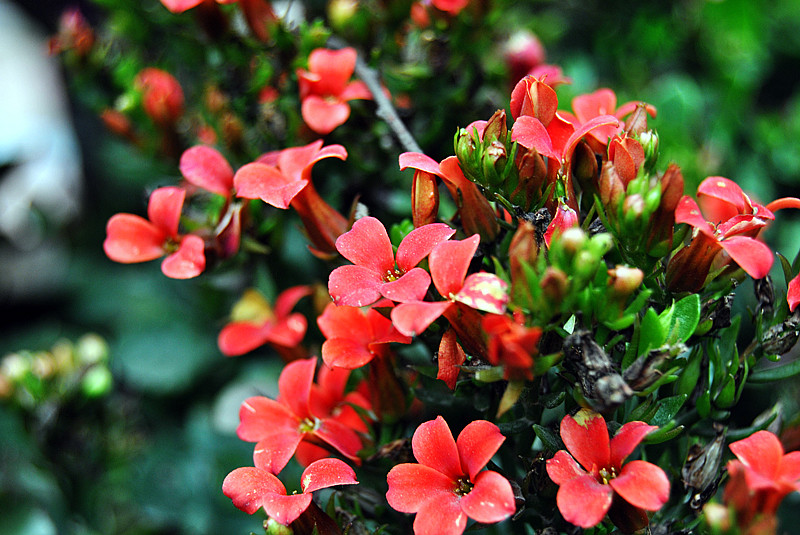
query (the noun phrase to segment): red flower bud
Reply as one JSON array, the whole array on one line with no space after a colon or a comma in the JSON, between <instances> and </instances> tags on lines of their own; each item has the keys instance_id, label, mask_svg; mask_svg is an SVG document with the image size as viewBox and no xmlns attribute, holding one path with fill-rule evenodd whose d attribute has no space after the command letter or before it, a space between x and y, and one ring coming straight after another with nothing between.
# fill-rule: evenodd
<instances>
[{"instance_id":1,"label":"red flower bud","mask_svg":"<svg viewBox=\"0 0 800 535\"><path fill-rule=\"evenodd\" d=\"M180 84L172 75L165 71L155 68L144 68L136 77L135 84L142 92L142 104L147 115L158 125L163 128L173 125L184 112L184 96Z\"/></svg>"}]
</instances>

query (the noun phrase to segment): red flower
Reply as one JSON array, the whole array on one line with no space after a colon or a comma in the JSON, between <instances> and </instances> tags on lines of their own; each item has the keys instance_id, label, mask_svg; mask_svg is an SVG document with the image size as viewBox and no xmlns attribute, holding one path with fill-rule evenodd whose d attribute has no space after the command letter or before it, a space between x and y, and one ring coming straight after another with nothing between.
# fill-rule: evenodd
<instances>
[{"instance_id":1,"label":"red flower","mask_svg":"<svg viewBox=\"0 0 800 535\"><path fill-rule=\"evenodd\" d=\"M181 173L188 182L207 191L221 195L227 199L231 198L234 182L234 172L227 160L214 148L202 145L198 145L187 149L181 156L179 166Z\"/></svg>"},{"instance_id":2,"label":"red flower","mask_svg":"<svg viewBox=\"0 0 800 535\"><path fill-rule=\"evenodd\" d=\"M565 202L563 198L559 198L555 215L549 224L544 235L544 239L547 246L549 248L554 235L560 234L570 228L578 226L579 222L577 213Z\"/></svg>"},{"instance_id":3,"label":"red flower","mask_svg":"<svg viewBox=\"0 0 800 535\"><path fill-rule=\"evenodd\" d=\"M538 352L537 346L542 333L541 329L537 327L529 328L506 315L488 314L482 319L482 326L488 337L488 350L487 355L489 362L493 365L503 365L505 369L505 378L511 378L523 377L528 380L533 380L533 375L531 369L534 363L533 358Z\"/></svg>"},{"instance_id":4,"label":"red flower","mask_svg":"<svg viewBox=\"0 0 800 535\"><path fill-rule=\"evenodd\" d=\"M729 482L726 486L723 499L727 503L733 505L737 512L737 523L744 529L754 521L757 515L774 516L783 498L791 492L800 492L800 452L796 451L785 454L780 441L775 435L767 431L758 431L749 437L730 444L730 448L738 459L728 462L727 469L730 476Z\"/></svg>"},{"instance_id":5,"label":"red flower","mask_svg":"<svg viewBox=\"0 0 800 535\"><path fill-rule=\"evenodd\" d=\"M605 421L601 415L586 409L581 409L574 418L568 414L561 422L560 434L569 452L560 449L547 463L548 476L558 485L557 505L565 520L580 527L588 528L599 524L611 508L616 497L622 511L615 509L612 519L618 526L642 516L643 510L652 511L660 509L669 498L670 486L668 478L661 468L644 461L623 462L647 434L657 428L642 422L630 422L622 426L617 434L610 441Z\"/></svg>"},{"instance_id":6,"label":"red flower","mask_svg":"<svg viewBox=\"0 0 800 535\"><path fill-rule=\"evenodd\" d=\"M415 513L414 530L415 535L459 535L464 531L468 517L482 523L495 523L510 517L515 511L515 499L510 483L497 472L481 469L489 462L505 439L495 424L483 420L475 421L467 425L455 441L446 422L440 415L434 420L421 424L412 437L413 453L419 464L407 463L398 465L391 469L387 477L389 488L386 496L389 505L400 512Z\"/></svg>"},{"instance_id":7,"label":"red flower","mask_svg":"<svg viewBox=\"0 0 800 535\"><path fill-rule=\"evenodd\" d=\"M357 56L355 49L349 47L338 50L332 50L319 48L312 51L308 58L309 70L297 69L301 102L301 112L304 120L309 127L318 134L326 135L346 121L350 113L350 107L346 101L357 99L372 99L372 95L364 83L360 81L349 82L355 68Z\"/></svg>"},{"instance_id":8,"label":"red flower","mask_svg":"<svg viewBox=\"0 0 800 535\"><path fill-rule=\"evenodd\" d=\"M617 109L617 97L613 90L606 88L601 88L592 93L575 96L572 102L572 107L575 113L576 124L582 125L599 116L611 115L621 120L634 111L641 102L634 101L626 102ZM619 133L621 129L619 126L607 126L596 130L589 134L600 145L605 146L609 138ZM645 109L652 117L656 117L656 108L650 105L645 105Z\"/></svg>"},{"instance_id":9,"label":"red flower","mask_svg":"<svg viewBox=\"0 0 800 535\"><path fill-rule=\"evenodd\" d=\"M267 343L287 348L295 347L301 342L306 332L307 322L304 315L290 312L299 299L311 293L311 288L307 286L294 286L281 293L276 300L274 311L260 294L252 290L245 294L240 304L250 309L241 313L245 318L237 318L236 308L233 315L236 319L224 327L218 337L218 345L222 353L228 356L242 355Z\"/></svg>"},{"instance_id":10,"label":"red flower","mask_svg":"<svg viewBox=\"0 0 800 535\"><path fill-rule=\"evenodd\" d=\"M375 217L364 217L355 222L351 230L341 235L336 241L336 249L355 265L337 267L329 276L329 291L335 303L340 305L363 306L373 303L382 296L395 301L407 301L422 300L430 284L430 277L424 269L416 267L431 251L438 244L449 239L456 231L445 224L437 223L426 225L411 231L398 246L396 262L391 242L383 224Z\"/></svg>"},{"instance_id":11,"label":"red flower","mask_svg":"<svg viewBox=\"0 0 800 535\"><path fill-rule=\"evenodd\" d=\"M107 236L103 246L106 254L113 261L124 263L135 263L153 260L167 254L167 258L162 262L162 272L169 277L179 279L197 277L205 268L204 243L202 238L191 234L183 236L178 233L179 222L186 191L175 187L165 187L154 190L150 197L148 207L148 220L136 215L123 213L112 216L107 223Z\"/></svg>"},{"instance_id":12,"label":"red flower","mask_svg":"<svg viewBox=\"0 0 800 535\"><path fill-rule=\"evenodd\" d=\"M703 210L690 196L683 196L675 210L675 222L688 224L695 229L691 244L682 249L670 260L667 270L668 286L674 291L697 291L702 287L714 261L721 250L726 252L728 259L722 259L722 266L733 260L751 277L758 279L767 275L773 263L773 254L767 245L756 239L757 234L775 218L771 211L759 204L752 202L736 183L724 177L707 177L698 188L698 200Z\"/></svg>"},{"instance_id":13,"label":"red flower","mask_svg":"<svg viewBox=\"0 0 800 535\"><path fill-rule=\"evenodd\" d=\"M508 300L507 283L494 274L483 272L473 273L467 277L467 272L480 240L478 234L464 240L443 242L436 246L429 256L430 273L435 287L445 300L433 302L413 301L400 304L391 311L391 318L398 331L408 336L413 336L425 330L434 321L458 303L474 309L500 314L504 312Z\"/></svg>"},{"instance_id":14,"label":"red flower","mask_svg":"<svg viewBox=\"0 0 800 535\"><path fill-rule=\"evenodd\" d=\"M275 473L280 472L302 444L314 446L313 451L334 450L356 463L361 462L356 453L362 448L362 442L355 430L337 420L330 407L330 402L321 405L315 397L319 395L312 387L317 358L312 358L294 361L286 365L279 378L278 385L280 393L276 401L262 396L251 397L242 404L240 411L240 424L236 432L242 440L256 442L255 455L263 456L260 461L262 469ZM305 459L309 462L316 459Z\"/></svg>"},{"instance_id":15,"label":"red flower","mask_svg":"<svg viewBox=\"0 0 800 535\"><path fill-rule=\"evenodd\" d=\"M410 343L410 338L399 333L388 319L372 308L363 312L359 307L340 306L330 303L317 320L320 330L326 338L321 350L323 360L327 366L334 368L340 367L350 369L358 368L370 362L373 358L383 356L386 350L386 344L393 342Z\"/></svg>"},{"instance_id":16,"label":"red flower","mask_svg":"<svg viewBox=\"0 0 800 535\"><path fill-rule=\"evenodd\" d=\"M158 125L162 127L172 125L178 120L183 113L184 103L184 97L182 89L177 80L168 72L155 68L145 68L136 76L135 84L142 92L142 104L147 115Z\"/></svg>"},{"instance_id":17,"label":"red flower","mask_svg":"<svg viewBox=\"0 0 800 535\"><path fill-rule=\"evenodd\" d=\"M237 468L226 476L222 486L223 493L232 500L234 506L251 515L262 507L269 517L284 525L289 525L305 511L312 501L312 493L317 490L338 485L358 484L353 469L341 460L330 458L320 459L310 464L304 471L301 477L301 494L288 495L281 481L263 465L261 456L254 455L254 467Z\"/></svg>"},{"instance_id":18,"label":"red flower","mask_svg":"<svg viewBox=\"0 0 800 535\"><path fill-rule=\"evenodd\" d=\"M790 312L794 312L798 304L800 304L800 275L793 278L789 283L787 291L787 301L789 305Z\"/></svg>"}]
</instances>

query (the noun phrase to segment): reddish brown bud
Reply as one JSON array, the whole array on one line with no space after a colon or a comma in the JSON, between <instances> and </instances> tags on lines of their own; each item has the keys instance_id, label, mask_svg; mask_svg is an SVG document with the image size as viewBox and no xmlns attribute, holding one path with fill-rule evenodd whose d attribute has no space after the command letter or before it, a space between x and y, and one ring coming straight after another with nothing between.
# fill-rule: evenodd
<instances>
[{"instance_id":1,"label":"reddish brown bud","mask_svg":"<svg viewBox=\"0 0 800 535\"><path fill-rule=\"evenodd\" d=\"M568 276L562 271L553 267L548 267L540 282L540 286L548 300L553 303L561 303L566 295L568 284Z\"/></svg>"},{"instance_id":2,"label":"reddish brown bud","mask_svg":"<svg viewBox=\"0 0 800 535\"><path fill-rule=\"evenodd\" d=\"M412 186L411 198L412 210L412 219L415 228L435 222L438 215L439 203L439 195L437 181L437 177L430 173L421 170L417 170L414 175Z\"/></svg>"},{"instance_id":3,"label":"reddish brown bud","mask_svg":"<svg viewBox=\"0 0 800 535\"><path fill-rule=\"evenodd\" d=\"M683 196L684 188L684 180L679 167L671 163L661 178L661 189L662 193L661 200L661 209L673 212L677 206L678 203Z\"/></svg>"},{"instance_id":4,"label":"reddish brown bud","mask_svg":"<svg viewBox=\"0 0 800 535\"><path fill-rule=\"evenodd\" d=\"M623 134L612 139L609 145L609 158L613 163L616 171L625 186L636 177L640 167L644 163L645 157L644 149L638 141Z\"/></svg>"},{"instance_id":5,"label":"reddish brown bud","mask_svg":"<svg viewBox=\"0 0 800 535\"><path fill-rule=\"evenodd\" d=\"M536 230L533 224L528 221L521 221L509 245L509 258L512 282L524 280L523 264L534 264L537 260L540 247L536 234Z\"/></svg>"},{"instance_id":6,"label":"reddish brown bud","mask_svg":"<svg viewBox=\"0 0 800 535\"><path fill-rule=\"evenodd\" d=\"M648 128L647 122L648 114L655 116L655 108L642 102L637 105L635 111L625 120L624 130L631 135L637 135L645 132Z\"/></svg>"},{"instance_id":7,"label":"reddish brown bud","mask_svg":"<svg viewBox=\"0 0 800 535\"><path fill-rule=\"evenodd\" d=\"M597 175L598 169L597 159L594 152L586 141L581 141L576 146L572 156L572 173L584 191L591 191Z\"/></svg>"},{"instance_id":8,"label":"reddish brown bud","mask_svg":"<svg viewBox=\"0 0 800 535\"><path fill-rule=\"evenodd\" d=\"M625 194L625 184L619 176L613 162L606 161L603 166L599 181L598 189L602 203L611 214L615 214L618 206Z\"/></svg>"},{"instance_id":9,"label":"reddish brown bud","mask_svg":"<svg viewBox=\"0 0 800 535\"><path fill-rule=\"evenodd\" d=\"M483 136L484 145L499 140L503 146L506 139L508 130L505 110L500 109L496 111L488 121L484 129Z\"/></svg>"}]
</instances>

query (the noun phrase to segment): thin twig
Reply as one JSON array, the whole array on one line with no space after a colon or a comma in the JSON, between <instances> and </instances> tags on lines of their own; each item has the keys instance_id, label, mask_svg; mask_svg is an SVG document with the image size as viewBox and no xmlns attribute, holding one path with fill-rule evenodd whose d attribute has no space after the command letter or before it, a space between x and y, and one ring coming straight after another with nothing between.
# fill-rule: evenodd
<instances>
[{"instance_id":1,"label":"thin twig","mask_svg":"<svg viewBox=\"0 0 800 535\"><path fill-rule=\"evenodd\" d=\"M377 106L376 115L388 124L402 146L406 151L423 153L421 148L400 118L390 100L386 95L375 70L368 66L363 60L360 54L357 54L355 73L358 78L363 81L371 93ZM333 36L328 39L328 45L337 48L343 48L349 45L337 37Z\"/></svg>"}]
</instances>

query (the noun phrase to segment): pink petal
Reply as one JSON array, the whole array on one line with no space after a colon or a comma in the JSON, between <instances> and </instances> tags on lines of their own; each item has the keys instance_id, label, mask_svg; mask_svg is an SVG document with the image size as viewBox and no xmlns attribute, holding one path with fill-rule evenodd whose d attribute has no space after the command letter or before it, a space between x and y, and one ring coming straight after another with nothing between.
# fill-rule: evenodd
<instances>
[{"instance_id":1,"label":"pink petal","mask_svg":"<svg viewBox=\"0 0 800 535\"><path fill-rule=\"evenodd\" d=\"M372 93L364 82L360 81L354 81L349 83L339 95L341 99L346 101L353 100L372 100L373 96Z\"/></svg>"},{"instance_id":2,"label":"pink petal","mask_svg":"<svg viewBox=\"0 0 800 535\"><path fill-rule=\"evenodd\" d=\"M606 88L600 88L592 93L579 95L572 99L572 107L578 119L583 123L599 115L611 115L615 114L617 98L613 90Z\"/></svg>"},{"instance_id":3,"label":"pink petal","mask_svg":"<svg viewBox=\"0 0 800 535\"><path fill-rule=\"evenodd\" d=\"M457 342L457 335L454 330L450 328L446 331L441 340L437 355L438 366L437 379L444 381L451 390L455 388L461 365L466 361L466 355L464 351Z\"/></svg>"},{"instance_id":4,"label":"pink petal","mask_svg":"<svg viewBox=\"0 0 800 535\"><path fill-rule=\"evenodd\" d=\"M391 318L392 322L399 332L407 336L414 336L426 330L428 326L443 314L453 303L449 301L440 301L438 302L429 302L403 303L392 309L391 314Z\"/></svg>"},{"instance_id":5,"label":"pink petal","mask_svg":"<svg viewBox=\"0 0 800 535\"><path fill-rule=\"evenodd\" d=\"M571 136L576 132L576 126L573 122L573 119L567 112L559 111L547 125L547 132L550 138L554 150L557 154L555 158L560 162L568 157L571 152L566 151Z\"/></svg>"},{"instance_id":6,"label":"pink petal","mask_svg":"<svg viewBox=\"0 0 800 535\"><path fill-rule=\"evenodd\" d=\"M546 468L548 475L552 481L558 485L561 485L570 480L587 475L587 473L575 460L571 455L564 450L559 450L552 458L547 460L546 464Z\"/></svg>"},{"instance_id":7,"label":"pink petal","mask_svg":"<svg viewBox=\"0 0 800 535\"><path fill-rule=\"evenodd\" d=\"M608 433L605 421L600 414L586 409L581 409L574 417L567 415L562 420L560 428L561 437L565 445L577 462L589 472L595 475L600 468L609 468L610 450Z\"/></svg>"},{"instance_id":8,"label":"pink petal","mask_svg":"<svg viewBox=\"0 0 800 535\"><path fill-rule=\"evenodd\" d=\"M341 454L357 464L361 462L358 456L358 452L362 449L363 445L357 433L351 428L331 418L321 420L318 427L314 432L316 436L328 444Z\"/></svg>"},{"instance_id":9,"label":"pink petal","mask_svg":"<svg viewBox=\"0 0 800 535\"><path fill-rule=\"evenodd\" d=\"M264 501L263 507L268 516L269 516L279 523L287 526L296 520L309 506L313 498L311 494L296 494L290 495L270 494Z\"/></svg>"},{"instance_id":10,"label":"pink petal","mask_svg":"<svg viewBox=\"0 0 800 535\"><path fill-rule=\"evenodd\" d=\"M279 401L287 405L297 418L301 420L310 416L308 408L310 392L311 386L313 382L317 361L316 356L311 358L298 360L288 363L284 368L279 378L278 385L280 394Z\"/></svg>"},{"instance_id":11,"label":"pink petal","mask_svg":"<svg viewBox=\"0 0 800 535\"><path fill-rule=\"evenodd\" d=\"M222 490L224 495L231 499L235 507L249 514L253 514L262 506L264 502L269 500L271 494L285 495L286 491L279 479L271 473L254 467L245 467L236 469L228 474L223 481Z\"/></svg>"},{"instance_id":12,"label":"pink petal","mask_svg":"<svg viewBox=\"0 0 800 535\"><path fill-rule=\"evenodd\" d=\"M425 422L418 427L412 438L412 449L415 457L419 463L435 469L455 481L464 475L461 466L457 445L447 424L442 417L438 416L435 420Z\"/></svg>"},{"instance_id":13,"label":"pink petal","mask_svg":"<svg viewBox=\"0 0 800 535\"><path fill-rule=\"evenodd\" d=\"M343 101L329 101L313 94L305 98L301 105L301 113L304 120L311 130L321 135L326 135L339 126L345 123L350 114L350 105Z\"/></svg>"},{"instance_id":14,"label":"pink petal","mask_svg":"<svg viewBox=\"0 0 800 535\"><path fill-rule=\"evenodd\" d=\"M263 324L259 325L246 322L233 322L225 326L220 332L218 339L218 346L223 354L227 356L238 356L249 352L265 344L269 333L273 328L271 324Z\"/></svg>"},{"instance_id":15,"label":"pink petal","mask_svg":"<svg viewBox=\"0 0 800 535\"><path fill-rule=\"evenodd\" d=\"M595 526L601 522L610 508L613 497L613 491L610 486L601 484L588 474L577 478L566 481L560 485L557 495L557 507L566 521L583 528L589 528Z\"/></svg>"},{"instance_id":16,"label":"pink petal","mask_svg":"<svg viewBox=\"0 0 800 535\"><path fill-rule=\"evenodd\" d=\"M379 290L381 295L386 298L396 302L408 302L421 301L425 296L430 285L431 280L428 272L421 268L413 268L395 281L385 283L381 285Z\"/></svg>"},{"instance_id":17,"label":"pink petal","mask_svg":"<svg viewBox=\"0 0 800 535\"><path fill-rule=\"evenodd\" d=\"M619 126L619 119L610 115L601 115L590 120L583 124L578 128L571 135L563 147L562 158L568 162L576 145L582 138L591 132L605 126L611 126L615 128ZM607 141L608 133L603 141Z\"/></svg>"},{"instance_id":18,"label":"pink petal","mask_svg":"<svg viewBox=\"0 0 800 535\"><path fill-rule=\"evenodd\" d=\"M181 212L185 197L185 192L182 188L174 187L163 187L153 191L150 196L148 206L148 218L154 225L171 237L177 237Z\"/></svg>"},{"instance_id":19,"label":"pink petal","mask_svg":"<svg viewBox=\"0 0 800 535\"><path fill-rule=\"evenodd\" d=\"M423 226L413 230L404 238L398 247L397 254L397 266L404 271L409 271L430 254L434 247L452 237L456 231L445 224L439 223L436 223Z\"/></svg>"},{"instance_id":20,"label":"pink petal","mask_svg":"<svg viewBox=\"0 0 800 535\"><path fill-rule=\"evenodd\" d=\"M731 443L729 448L745 466L768 478L774 479L778 472L784 451L779 439L773 434L767 431L759 431L744 439Z\"/></svg>"},{"instance_id":21,"label":"pink petal","mask_svg":"<svg viewBox=\"0 0 800 535\"><path fill-rule=\"evenodd\" d=\"M441 177L440 164L428 156L421 153L411 152L404 152L399 157L399 162L400 170L404 170L409 167L436 175Z\"/></svg>"},{"instance_id":22,"label":"pink petal","mask_svg":"<svg viewBox=\"0 0 800 535\"><path fill-rule=\"evenodd\" d=\"M387 475L388 489L386 496L389 505L397 511L407 513L415 513L428 501L446 501L456 496L454 492L455 481L435 469L421 464L406 463L394 466Z\"/></svg>"},{"instance_id":23,"label":"pink petal","mask_svg":"<svg viewBox=\"0 0 800 535\"><path fill-rule=\"evenodd\" d=\"M205 245L203 239L197 236L190 234L182 238L178 251L165 258L161 266L162 272L167 276L176 279L186 279L195 277L201 274L205 268L205 257L204 253Z\"/></svg>"},{"instance_id":24,"label":"pink petal","mask_svg":"<svg viewBox=\"0 0 800 535\"><path fill-rule=\"evenodd\" d=\"M461 499L461 509L471 518L482 523L494 523L499 522L511 516L516 510L514 494L509 481L501 475L492 471L482 471L474 478L470 477L474 484L473 489Z\"/></svg>"},{"instance_id":25,"label":"pink petal","mask_svg":"<svg viewBox=\"0 0 800 535\"><path fill-rule=\"evenodd\" d=\"M675 210L675 222L689 224L690 226L699 230L710 237L714 237L713 230L713 226L706 221L697 204L690 196L683 196L679 202Z\"/></svg>"},{"instance_id":26,"label":"pink petal","mask_svg":"<svg viewBox=\"0 0 800 535\"><path fill-rule=\"evenodd\" d=\"M794 312L798 304L800 304L800 274L794 277L789 283L787 290L787 300L790 308L790 312Z\"/></svg>"},{"instance_id":27,"label":"pink petal","mask_svg":"<svg viewBox=\"0 0 800 535\"><path fill-rule=\"evenodd\" d=\"M384 284L380 273L369 268L357 265L345 265L335 269L329 274L328 291L336 305L355 307L370 305L381 297L381 289Z\"/></svg>"},{"instance_id":28,"label":"pink petal","mask_svg":"<svg viewBox=\"0 0 800 535\"><path fill-rule=\"evenodd\" d=\"M435 286L444 299L449 299L451 295L455 295L463 286L467 271L480 241L480 236L476 234L468 238L458 241L445 241L436 246L429 255L429 263L431 275Z\"/></svg>"},{"instance_id":29,"label":"pink petal","mask_svg":"<svg viewBox=\"0 0 800 535\"><path fill-rule=\"evenodd\" d=\"M357 57L355 49L349 47L338 50L320 48L313 50L309 56L309 71L320 76L320 81L315 89L321 95L328 95L339 96L344 90L354 71Z\"/></svg>"},{"instance_id":30,"label":"pink petal","mask_svg":"<svg viewBox=\"0 0 800 535\"><path fill-rule=\"evenodd\" d=\"M323 344L321 351L323 360L327 366L334 368L340 368L353 369L358 368L370 362L375 356L366 346L355 340L343 338L335 338L326 340Z\"/></svg>"},{"instance_id":31,"label":"pink petal","mask_svg":"<svg viewBox=\"0 0 800 535\"><path fill-rule=\"evenodd\" d=\"M161 0L161 2L167 9L173 13L181 13L187 10L195 7L200 4L204 0Z\"/></svg>"},{"instance_id":32,"label":"pink petal","mask_svg":"<svg viewBox=\"0 0 800 535\"><path fill-rule=\"evenodd\" d=\"M534 149L541 154L549 158L560 159L560 153L555 149L545 126L537 119L530 116L524 115L517 118L512 127L512 140L529 149Z\"/></svg>"},{"instance_id":33,"label":"pink petal","mask_svg":"<svg viewBox=\"0 0 800 535\"><path fill-rule=\"evenodd\" d=\"M303 434L295 430L281 432L280 428L272 431L257 443L255 447L253 456L255 466L266 471L276 474L280 473L295 453L296 449L303 439Z\"/></svg>"},{"instance_id":34,"label":"pink petal","mask_svg":"<svg viewBox=\"0 0 800 535\"><path fill-rule=\"evenodd\" d=\"M727 254L749 275L755 279L760 279L766 276L769 272L772 266L774 259L773 253L767 245L756 239L745 236L735 236L722 240L720 244Z\"/></svg>"},{"instance_id":35,"label":"pink petal","mask_svg":"<svg viewBox=\"0 0 800 535\"><path fill-rule=\"evenodd\" d=\"M164 231L154 225L149 221L137 215L123 213L112 216L109 220L106 228L107 236L103 245L106 255L115 262L130 263L150 261L164 255L163 245L167 237Z\"/></svg>"},{"instance_id":36,"label":"pink petal","mask_svg":"<svg viewBox=\"0 0 800 535\"><path fill-rule=\"evenodd\" d=\"M241 405L239 413L240 423L237 429L237 435L242 440L250 442L257 442L274 433L299 434L297 431L298 421L285 405L263 396L255 396L245 400Z\"/></svg>"},{"instance_id":37,"label":"pink petal","mask_svg":"<svg viewBox=\"0 0 800 535\"><path fill-rule=\"evenodd\" d=\"M644 461L636 461L628 462L617 477L610 480L609 484L623 499L636 507L654 512L659 509L668 501L670 492L670 485L668 477L662 469L655 465Z\"/></svg>"},{"instance_id":38,"label":"pink petal","mask_svg":"<svg viewBox=\"0 0 800 535\"><path fill-rule=\"evenodd\" d=\"M474 482L479 471L485 467L505 440L498 427L493 423L483 420L478 420L470 423L461 431L456 442L461 461L462 471L469 475L470 479Z\"/></svg>"},{"instance_id":39,"label":"pink petal","mask_svg":"<svg viewBox=\"0 0 800 535\"><path fill-rule=\"evenodd\" d=\"M308 184L306 180L296 180L286 175L277 169L262 163L254 162L241 167L234 176L233 181L237 196L242 198L255 199L259 198L266 203L278 208L287 209L294 197Z\"/></svg>"},{"instance_id":40,"label":"pink petal","mask_svg":"<svg viewBox=\"0 0 800 535\"><path fill-rule=\"evenodd\" d=\"M617 468L621 467L624 460L639 444L649 433L657 428L657 426L652 426L640 421L635 421L624 424L610 442L610 466Z\"/></svg>"},{"instance_id":41,"label":"pink petal","mask_svg":"<svg viewBox=\"0 0 800 535\"><path fill-rule=\"evenodd\" d=\"M704 213L710 222L718 224L738 214L742 214L750 211L749 202L741 188L734 182L724 177L713 176L705 178L698 187L697 197Z\"/></svg>"},{"instance_id":42,"label":"pink petal","mask_svg":"<svg viewBox=\"0 0 800 535\"><path fill-rule=\"evenodd\" d=\"M307 320L301 313L294 313L275 322L275 326L268 334L268 341L275 344L287 347L296 347L304 338L307 328Z\"/></svg>"},{"instance_id":43,"label":"pink petal","mask_svg":"<svg viewBox=\"0 0 800 535\"><path fill-rule=\"evenodd\" d=\"M508 284L494 274L483 272L477 272L469 275L464 282L463 286L454 297L455 300L477 310L497 314L501 314L505 312L507 304L509 300L508 289Z\"/></svg>"},{"instance_id":44,"label":"pink petal","mask_svg":"<svg viewBox=\"0 0 800 535\"><path fill-rule=\"evenodd\" d=\"M429 500L421 505L414 520L413 528L415 535L462 535L467 523L467 516L461 508L459 496L451 492L447 495L443 495L436 499Z\"/></svg>"},{"instance_id":45,"label":"pink petal","mask_svg":"<svg viewBox=\"0 0 800 535\"><path fill-rule=\"evenodd\" d=\"M274 310L276 317L284 317L288 315L300 299L311 294L313 289L307 285L299 285L284 290L277 298L274 305Z\"/></svg>"},{"instance_id":46,"label":"pink petal","mask_svg":"<svg viewBox=\"0 0 800 535\"><path fill-rule=\"evenodd\" d=\"M317 323L322 333L327 339L340 338L358 341L361 345L366 346L369 342L373 340L370 330L370 322L362 311L356 306L338 306L332 303L327 305L322 315L318 316Z\"/></svg>"},{"instance_id":47,"label":"pink petal","mask_svg":"<svg viewBox=\"0 0 800 535\"><path fill-rule=\"evenodd\" d=\"M216 150L210 147L201 145L189 148L181 156L179 166L181 173L188 182L206 190L227 197L229 196L233 185L234 172L225 158Z\"/></svg>"},{"instance_id":48,"label":"pink petal","mask_svg":"<svg viewBox=\"0 0 800 535\"><path fill-rule=\"evenodd\" d=\"M334 157L344 161L347 157L347 152L343 146L336 144L322 147L323 140L318 140L305 146L299 147L291 147L280 152L278 156L278 166L283 173L295 180L303 179L311 181L311 172L315 163L325 158Z\"/></svg>"},{"instance_id":49,"label":"pink petal","mask_svg":"<svg viewBox=\"0 0 800 535\"><path fill-rule=\"evenodd\" d=\"M376 218L367 216L356 221L350 230L337 238L336 243L336 248L343 256L354 264L362 266L378 273L382 276L394 271L395 266L394 253L388 234L383 224Z\"/></svg>"},{"instance_id":50,"label":"pink petal","mask_svg":"<svg viewBox=\"0 0 800 535\"><path fill-rule=\"evenodd\" d=\"M311 463L304 471L301 477L301 488L303 493L310 493L320 489L333 486L358 483L354 470L344 462L338 459L330 458L326 458Z\"/></svg>"}]
</instances>

